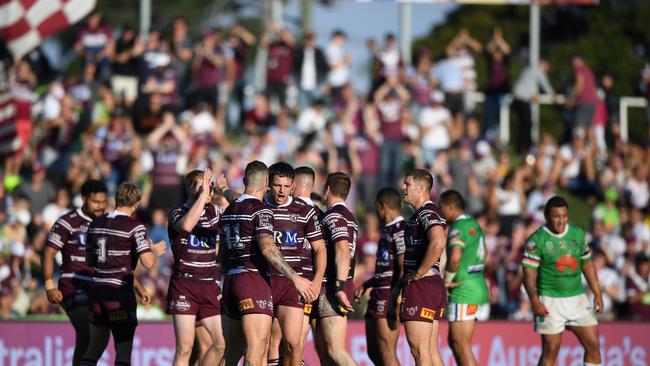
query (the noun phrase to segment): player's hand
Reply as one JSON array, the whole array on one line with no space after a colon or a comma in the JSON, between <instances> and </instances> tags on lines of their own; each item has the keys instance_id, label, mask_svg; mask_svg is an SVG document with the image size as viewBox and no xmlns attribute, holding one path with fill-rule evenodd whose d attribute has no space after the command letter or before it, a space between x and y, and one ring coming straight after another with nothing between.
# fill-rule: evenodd
<instances>
[{"instance_id":1,"label":"player's hand","mask_svg":"<svg viewBox=\"0 0 650 366\"><path fill-rule=\"evenodd\" d=\"M46 295L49 303L54 304L60 304L63 299L63 296L61 291L57 289L52 289L48 291L46 291Z\"/></svg>"},{"instance_id":2,"label":"player's hand","mask_svg":"<svg viewBox=\"0 0 650 366\"><path fill-rule=\"evenodd\" d=\"M313 283L305 278L297 275L293 283L296 289L306 302L312 302L316 299L316 295L312 289Z\"/></svg>"},{"instance_id":3,"label":"player's hand","mask_svg":"<svg viewBox=\"0 0 650 366\"><path fill-rule=\"evenodd\" d=\"M218 188L222 191L223 191L228 187L228 183L225 175L223 174L218 174L216 178L216 184Z\"/></svg>"},{"instance_id":4,"label":"player's hand","mask_svg":"<svg viewBox=\"0 0 650 366\"><path fill-rule=\"evenodd\" d=\"M414 281L416 281L424 277L424 275L421 275L416 272L412 272L410 273L404 277L403 282L405 284L409 284Z\"/></svg>"},{"instance_id":5,"label":"player's hand","mask_svg":"<svg viewBox=\"0 0 650 366\"><path fill-rule=\"evenodd\" d=\"M543 305L539 299L534 299L536 300L531 300L532 309L535 316L547 316L549 313L547 309L544 304Z\"/></svg>"},{"instance_id":6,"label":"player's hand","mask_svg":"<svg viewBox=\"0 0 650 366\"><path fill-rule=\"evenodd\" d=\"M212 182L212 173L211 171L208 167L204 172L202 183L201 191L201 195L205 198L209 198L210 194L211 194Z\"/></svg>"},{"instance_id":7,"label":"player's hand","mask_svg":"<svg viewBox=\"0 0 650 366\"><path fill-rule=\"evenodd\" d=\"M166 242L162 240L154 244L152 240L150 238L149 241L150 247L153 253L158 257L162 256L165 252L167 247Z\"/></svg>"},{"instance_id":8,"label":"player's hand","mask_svg":"<svg viewBox=\"0 0 650 366\"><path fill-rule=\"evenodd\" d=\"M360 300L369 289L371 289L371 287L366 287L362 285L363 286L360 286L355 290L354 297L355 302L359 303L360 301Z\"/></svg>"},{"instance_id":9,"label":"player's hand","mask_svg":"<svg viewBox=\"0 0 650 366\"><path fill-rule=\"evenodd\" d=\"M345 292L343 291L339 291L335 293L335 295L339 303L339 307L346 312L354 312L354 309L347 296Z\"/></svg>"},{"instance_id":10,"label":"player's hand","mask_svg":"<svg viewBox=\"0 0 650 366\"><path fill-rule=\"evenodd\" d=\"M594 311L597 313L602 313L603 311L604 306L603 305L603 298L601 293L598 294L594 296Z\"/></svg>"},{"instance_id":11,"label":"player's hand","mask_svg":"<svg viewBox=\"0 0 650 366\"><path fill-rule=\"evenodd\" d=\"M307 301L307 299L305 299L305 302L308 303L312 302L317 300L320 295L321 291L322 284L322 280L320 281L312 281L311 290L315 295L314 299L311 301Z\"/></svg>"},{"instance_id":12,"label":"player's hand","mask_svg":"<svg viewBox=\"0 0 650 366\"><path fill-rule=\"evenodd\" d=\"M151 303L151 300L152 298L148 291L143 288L139 290L140 303L143 305L147 305Z\"/></svg>"}]
</instances>

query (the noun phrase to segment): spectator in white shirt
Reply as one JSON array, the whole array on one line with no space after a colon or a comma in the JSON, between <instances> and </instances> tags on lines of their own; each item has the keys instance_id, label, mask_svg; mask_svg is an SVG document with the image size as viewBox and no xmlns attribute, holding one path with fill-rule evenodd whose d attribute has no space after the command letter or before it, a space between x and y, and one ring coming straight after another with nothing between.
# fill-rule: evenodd
<instances>
[{"instance_id":1,"label":"spectator in white shirt","mask_svg":"<svg viewBox=\"0 0 650 366\"><path fill-rule=\"evenodd\" d=\"M340 30L335 30L331 36L329 44L326 49L326 56L329 66L328 83L331 88L331 93L333 98L337 98L340 94L342 88L350 79L350 65L352 61L351 55L345 52L345 45L347 38L345 34Z\"/></svg>"},{"instance_id":2,"label":"spectator in white shirt","mask_svg":"<svg viewBox=\"0 0 650 366\"><path fill-rule=\"evenodd\" d=\"M633 168L633 175L628 180L625 186L625 190L629 193L632 206L639 208L645 208L648 204L650 197L646 172L647 170L644 166L640 165Z\"/></svg>"},{"instance_id":3,"label":"spectator in white shirt","mask_svg":"<svg viewBox=\"0 0 650 366\"><path fill-rule=\"evenodd\" d=\"M449 130L452 128L452 117L450 112L444 105L444 95L441 91L437 90L431 93L431 102L430 106L424 108L420 113L418 120L421 133L421 140L422 154L424 161L429 167L433 166L437 152L449 148L451 141Z\"/></svg>"}]
</instances>

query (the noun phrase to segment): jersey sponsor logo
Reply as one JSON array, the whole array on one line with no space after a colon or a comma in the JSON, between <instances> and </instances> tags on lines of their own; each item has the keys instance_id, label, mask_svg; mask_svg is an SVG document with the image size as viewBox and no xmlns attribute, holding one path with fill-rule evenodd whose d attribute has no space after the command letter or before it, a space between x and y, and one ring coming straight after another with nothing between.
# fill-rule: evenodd
<instances>
[{"instance_id":1,"label":"jersey sponsor logo","mask_svg":"<svg viewBox=\"0 0 650 366\"><path fill-rule=\"evenodd\" d=\"M110 322L126 320L128 319L128 315L126 311L124 310L118 310L120 311L109 312L108 317Z\"/></svg>"},{"instance_id":2,"label":"jersey sponsor logo","mask_svg":"<svg viewBox=\"0 0 650 366\"><path fill-rule=\"evenodd\" d=\"M55 232L53 231L52 230L49 234L49 239L51 240L60 242L61 240L61 236Z\"/></svg>"},{"instance_id":3,"label":"jersey sponsor logo","mask_svg":"<svg viewBox=\"0 0 650 366\"><path fill-rule=\"evenodd\" d=\"M217 239L218 235L214 235L208 238L202 238L192 234L190 234L187 241L189 246L193 248L199 248L199 247L208 249L213 248L216 246ZM202 239L207 239L207 241L206 241Z\"/></svg>"},{"instance_id":4,"label":"jersey sponsor logo","mask_svg":"<svg viewBox=\"0 0 650 366\"><path fill-rule=\"evenodd\" d=\"M259 226L262 227L272 227L271 222L272 220L271 215L265 214L260 214L259 217Z\"/></svg>"},{"instance_id":5,"label":"jersey sponsor logo","mask_svg":"<svg viewBox=\"0 0 650 366\"><path fill-rule=\"evenodd\" d=\"M579 264L576 258L570 254L566 254L559 257L556 261L555 265L556 269L560 272L564 272L568 269L575 272L577 269Z\"/></svg>"},{"instance_id":6,"label":"jersey sponsor logo","mask_svg":"<svg viewBox=\"0 0 650 366\"><path fill-rule=\"evenodd\" d=\"M294 223L298 221L299 217L299 215L295 214L290 214L289 217L291 222L295 222Z\"/></svg>"},{"instance_id":7,"label":"jersey sponsor logo","mask_svg":"<svg viewBox=\"0 0 650 366\"><path fill-rule=\"evenodd\" d=\"M565 241L561 241L559 245L562 250L566 248L567 247L567 243Z\"/></svg>"},{"instance_id":8,"label":"jersey sponsor logo","mask_svg":"<svg viewBox=\"0 0 650 366\"><path fill-rule=\"evenodd\" d=\"M87 241L87 234L85 233L79 233L78 236L78 245L83 246L85 246Z\"/></svg>"},{"instance_id":9,"label":"jersey sponsor logo","mask_svg":"<svg viewBox=\"0 0 650 366\"><path fill-rule=\"evenodd\" d=\"M471 236L473 236L477 233L476 229L472 227L473 228L470 228L469 232Z\"/></svg>"},{"instance_id":10,"label":"jersey sponsor logo","mask_svg":"<svg viewBox=\"0 0 650 366\"><path fill-rule=\"evenodd\" d=\"M347 231L347 228L345 227L336 227L331 230L332 235L333 234L337 234L335 233L343 232Z\"/></svg>"},{"instance_id":11,"label":"jersey sponsor logo","mask_svg":"<svg viewBox=\"0 0 650 366\"><path fill-rule=\"evenodd\" d=\"M252 309L254 308L254 304L252 299L251 298L247 298L240 301L239 302L239 310L240 312Z\"/></svg>"},{"instance_id":12,"label":"jersey sponsor logo","mask_svg":"<svg viewBox=\"0 0 650 366\"><path fill-rule=\"evenodd\" d=\"M282 231L274 231L274 235L275 243L278 245L285 245L294 246L298 244L298 232L294 230L289 230L291 231L280 232Z\"/></svg>"},{"instance_id":13,"label":"jersey sponsor logo","mask_svg":"<svg viewBox=\"0 0 650 366\"><path fill-rule=\"evenodd\" d=\"M183 296L181 295L175 304L175 308L179 311L184 312L189 310L191 306L191 304L186 300L185 296Z\"/></svg>"},{"instance_id":14,"label":"jersey sponsor logo","mask_svg":"<svg viewBox=\"0 0 650 366\"><path fill-rule=\"evenodd\" d=\"M138 231L134 234L136 241L136 243L137 247L146 246L148 246L145 237L146 239L146 233L143 229L143 231Z\"/></svg>"},{"instance_id":15,"label":"jersey sponsor logo","mask_svg":"<svg viewBox=\"0 0 650 366\"><path fill-rule=\"evenodd\" d=\"M312 311L312 304L305 304L303 310L304 314L306 315L310 315Z\"/></svg>"},{"instance_id":16,"label":"jersey sponsor logo","mask_svg":"<svg viewBox=\"0 0 650 366\"><path fill-rule=\"evenodd\" d=\"M430 309L422 307L420 314L420 317L431 320L433 320L435 316L435 310Z\"/></svg>"},{"instance_id":17,"label":"jersey sponsor logo","mask_svg":"<svg viewBox=\"0 0 650 366\"><path fill-rule=\"evenodd\" d=\"M472 315L476 314L476 313L478 309L478 305L476 304L469 304L467 307L467 315Z\"/></svg>"},{"instance_id":18,"label":"jersey sponsor logo","mask_svg":"<svg viewBox=\"0 0 650 366\"><path fill-rule=\"evenodd\" d=\"M260 309L265 309L267 307L268 301L266 300L257 300L255 301L257 305Z\"/></svg>"}]
</instances>

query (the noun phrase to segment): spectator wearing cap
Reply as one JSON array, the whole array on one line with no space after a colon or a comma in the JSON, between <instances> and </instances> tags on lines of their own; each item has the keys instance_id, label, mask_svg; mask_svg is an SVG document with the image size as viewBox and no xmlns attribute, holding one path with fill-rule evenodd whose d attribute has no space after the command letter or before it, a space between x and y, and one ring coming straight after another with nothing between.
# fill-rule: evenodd
<instances>
[{"instance_id":1,"label":"spectator wearing cap","mask_svg":"<svg viewBox=\"0 0 650 366\"><path fill-rule=\"evenodd\" d=\"M479 185L484 186L496 180L496 174L497 162L493 154L491 145L485 140L479 140L475 145L475 157L473 167L474 172L476 176L477 182Z\"/></svg>"},{"instance_id":2,"label":"spectator wearing cap","mask_svg":"<svg viewBox=\"0 0 650 366\"><path fill-rule=\"evenodd\" d=\"M599 99L597 93L597 85L593 73L585 63L582 56L574 55L571 60L575 80L572 92L567 101L567 107L574 107L574 127L589 130L592 125L596 108L596 104Z\"/></svg>"},{"instance_id":3,"label":"spectator wearing cap","mask_svg":"<svg viewBox=\"0 0 650 366\"><path fill-rule=\"evenodd\" d=\"M115 46L115 56L113 62L113 74L111 78L111 82L112 90L118 101L123 102L128 106L132 106L136 99L138 94L138 64L141 56L144 50L141 42L134 29L131 25L126 24L122 29L122 33Z\"/></svg>"},{"instance_id":4,"label":"spectator wearing cap","mask_svg":"<svg viewBox=\"0 0 650 366\"><path fill-rule=\"evenodd\" d=\"M30 181L19 185L16 191L16 195L21 195L25 197L29 200L30 208L29 210L32 217L39 216L47 204L54 199L56 191L54 186L47 178L47 173L45 167L42 163L37 161L32 164L31 177Z\"/></svg>"},{"instance_id":5,"label":"spectator wearing cap","mask_svg":"<svg viewBox=\"0 0 650 366\"><path fill-rule=\"evenodd\" d=\"M219 29L211 29L205 33L202 42L195 47L195 56L193 64L193 70L195 77L195 86L197 90L197 98L201 101L207 103L213 113L217 112L219 104L219 87L222 82L225 81L228 70L234 67L232 53L228 48L222 47L222 31Z\"/></svg>"},{"instance_id":6,"label":"spectator wearing cap","mask_svg":"<svg viewBox=\"0 0 650 366\"><path fill-rule=\"evenodd\" d=\"M158 94L161 98L161 104L166 107L171 108L175 108L178 104L178 93L175 74L173 68L171 68L171 56L166 52L162 52L150 61L150 66L153 70L149 74L144 84L142 85L141 90L145 97L154 94Z\"/></svg>"},{"instance_id":7,"label":"spectator wearing cap","mask_svg":"<svg viewBox=\"0 0 650 366\"><path fill-rule=\"evenodd\" d=\"M268 48L268 55L266 73L266 94L272 105L283 106L286 102L286 96L287 86L289 85L292 71L294 54L293 49L295 41L291 33L279 23L269 23L266 30L262 36L260 41L262 46Z\"/></svg>"},{"instance_id":8,"label":"spectator wearing cap","mask_svg":"<svg viewBox=\"0 0 650 366\"><path fill-rule=\"evenodd\" d=\"M299 90L299 106L301 110L311 105L314 100L319 97L329 69L325 56L322 50L316 46L316 37L313 32L309 32L305 35L304 44L294 51L293 68L293 76Z\"/></svg>"},{"instance_id":9,"label":"spectator wearing cap","mask_svg":"<svg viewBox=\"0 0 650 366\"><path fill-rule=\"evenodd\" d=\"M429 106L422 109L418 118L418 123L420 130L422 154L424 162L427 166L432 167L438 151L448 149L451 143L450 131L452 128L452 116L450 112L444 105L444 95L441 91L437 90L431 93Z\"/></svg>"},{"instance_id":10,"label":"spectator wearing cap","mask_svg":"<svg viewBox=\"0 0 650 366\"><path fill-rule=\"evenodd\" d=\"M408 128L404 125L410 121L404 118L403 108L407 108L410 98L410 94L406 88L401 84L396 76L388 77L384 84L378 88L373 97L376 108L382 134L382 141L380 149L380 158L379 187L393 186L397 185L402 172L402 166L403 149L402 144L404 137L404 131Z\"/></svg>"},{"instance_id":11,"label":"spectator wearing cap","mask_svg":"<svg viewBox=\"0 0 650 366\"><path fill-rule=\"evenodd\" d=\"M594 207L593 214L594 220L601 220L606 231L611 231L619 227L621 221L621 217L619 209L616 204L617 203L619 194L615 187L612 186L605 189L604 195L605 201L599 203Z\"/></svg>"},{"instance_id":12,"label":"spectator wearing cap","mask_svg":"<svg viewBox=\"0 0 650 366\"><path fill-rule=\"evenodd\" d=\"M110 62L113 56L114 45L111 27L102 23L102 13L98 11L94 11L89 16L86 24L82 27L77 35L77 40L75 46L76 52L84 59L86 68L94 75L98 68L102 79L106 79L110 70Z\"/></svg>"},{"instance_id":13,"label":"spectator wearing cap","mask_svg":"<svg viewBox=\"0 0 650 366\"><path fill-rule=\"evenodd\" d=\"M638 253L635 258L634 269L630 270L626 279L626 295L629 306L629 315L633 320L650 321L650 258L644 253Z\"/></svg>"},{"instance_id":14,"label":"spectator wearing cap","mask_svg":"<svg viewBox=\"0 0 650 366\"><path fill-rule=\"evenodd\" d=\"M519 76L513 88L513 94L514 100L512 105L517 118L517 133L514 140L516 153L526 153L532 144L532 140L531 136L532 130L532 108L531 103L537 103L539 99L539 91L541 87L545 94L550 94L554 95L555 93L548 79L547 74L550 69L550 65L546 60L540 59L537 65L530 65L525 68Z\"/></svg>"},{"instance_id":15,"label":"spectator wearing cap","mask_svg":"<svg viewBox=\"0 0 650 366\"><path fill-rule=\"evenodd\" d=\"M345 46L347 39L346 34L341 30L335 30L332 34L325 52L326 58L329 65L329 71L327 79L329 85L331 89L331 96L336 99L340 93L342 87L350 81L350 66L352 62L352 56L348 53L346 53Z\"/></svg>"}]
</instances>

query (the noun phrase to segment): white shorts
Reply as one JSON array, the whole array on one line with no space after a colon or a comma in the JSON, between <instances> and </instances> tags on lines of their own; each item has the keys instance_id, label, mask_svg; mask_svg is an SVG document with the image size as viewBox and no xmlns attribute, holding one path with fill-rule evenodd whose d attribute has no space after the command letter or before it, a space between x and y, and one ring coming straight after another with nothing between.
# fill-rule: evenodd
<instances>
[{"instance_id":1,"label":"white shorts","mask_svg":"<svg viewBox=\"0 0 650 366\"><path fill-rule=\"evenodd\" d=\"M133 101L137 98L138 92L138 81L137 77L125 76L116 75L112 77L111 81L111 85L115 95L120 97L122 96L128 101Z\"/></svg>"},{"instance_id":2,"label":"white shorts","mask_svg":"<svg viewBox=\"0 0 650 366\"><path fill-rule=\"evenodd\" d=\"M464 321L475 320L488 320L490 311L490 306L488 303L484 304L461 304L449 302L446 309L447 313L447 320L450 322Z\"/></svg>"},{"instance_id":3,"label":"white shorts","mask_svg":"<svg viewBox=\"0 0 650 366\"><path fill-rule=\"evenodd\" d=\"M564 331L566 326L585 327L594 326L598 324L597 320L593 311L592 301L584 294L568 297L556 297L540 296L540 300L547 309L550 315L542 317L535 316L535 332L542 334L558 334Z\"/></svg>"}]
</instances>

